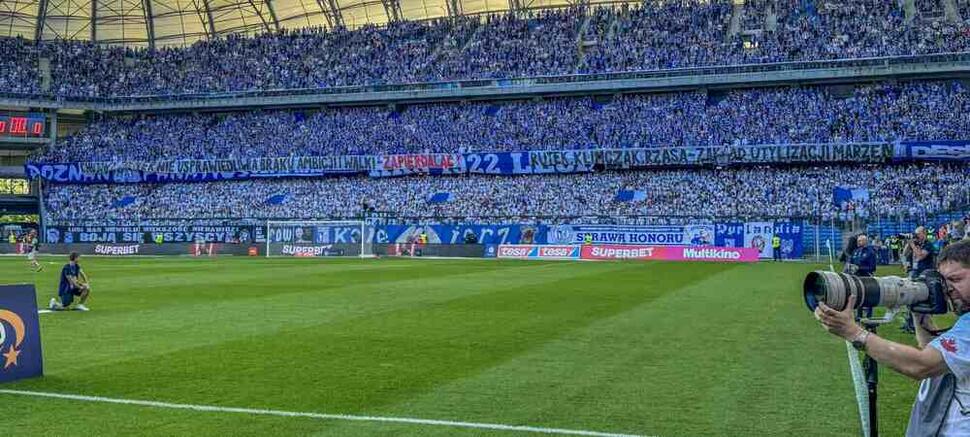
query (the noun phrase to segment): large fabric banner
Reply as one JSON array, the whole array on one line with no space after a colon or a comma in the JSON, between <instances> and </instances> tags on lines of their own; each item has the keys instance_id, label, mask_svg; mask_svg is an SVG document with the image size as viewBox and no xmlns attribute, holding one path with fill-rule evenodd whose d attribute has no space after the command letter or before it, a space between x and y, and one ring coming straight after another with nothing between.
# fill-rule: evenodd
<instances>
[{"instance_id":1,"label":"large fabric banner","mask_svg":"<svg viewBox=\"0 0 970 437\"><path fill-rule=\"evenodd\" d=\"M724 223L717 223L715 226L715 246L720 247L744 247L744 232L745 230L744 223L736 222L728 222Z\"/></svg>"},{"instance_id":2,"label":"large fabric banner","mask_svg":"<svg viewBox=\"0 0 970 437\"><path fill-rule=\"evenodd\" d=\"M67 244L82 243L153 243L159 241L166 243L190 243L200 241L211 243L245 243L257 242L263 233L262 227L244 226L205 226L183 225L167 225L165 226L50 226L46 228L46 242L50 244L63 243Z\"/></svg>"},{"instance_id":3,"label":"large fabric banner","mask_svg":"<svg viewBox=\"0 0 970 437\"><path fill-rule=\"evenodd\" d=\"M36 296L34 285L10 285L0 287L0 352L0 383L43 375L43 369L41 343Z\"/></svg>"},{"instance_id":4,"label":"large fabric banner","mask_svg":"<svg viewBox=\"0 0 970 437\"><path fill-rule=\"evenodd\" d=\"M782 258L787 259L798 259L803 257L803 224L800 222L776 222L774 225L774 235L778 236L781 240L781 244Z\"/></svg>"},{"instance_id":5,"label":"large fabric banner","mask_svg":"<svg viewBox=\"0 0 970 437\"><path fill-rule=\"evenodd\" d=\"M435 175L450 174L465 174L465 162L461 154L411 154L409 155L385 155L375 157L375 165L369 170L369 174L373 177L400 176L415 174L431 174Z\"/></svg>"},{"instance_id":6,"label":"large fabric banner","mask_svg":"<svg viewBox=\"0 0 970 437\"><path fill-rule=\"evenodd\" d=\"M894 156L894 147L887 143L868 143L866 144L803 144L781 145L750 145L732 146L725 149L728 154L726 162L747 164L760 163L827 163L842 162L875 163L885 162Z\"/></svg>"},{"instance_id":7,"label":"large fabric banner","mask_svg":"<svg viewBox=\"0 0 970 437\"><path fill-rule=\"evenodd\" d=\"M900 143L900 147L895 157L900 160L922 160L945 161L970 161L970 140L960 140L956 141L918 142L906 142Z\"/></svg>"},{"instance_id":8,"label":"large fabric banner","mask_svg":"<svg viewBox=\"0 0 970 437\"><path fill-rule=\"evenodd\" d=\"M361 240L378 244L408 244L420 241L423 234L429 245L460 245L467 244L490 245L580 245L589 240L593 245L675 246L702 247L739 247L757 248L763 257L772 257L771 238L777 234L782 240L782 253L785 258L800 258L803 252L802 245L803 225L798 222L727 222L714 224L696 224L668 226L583 225L481 224L449 225L368 225L363 228L355 224L325 225L297 225L272 228L269 237L272 243L313 246L336 245L359 245ZM45 239L49 243L152 244L160 239L164 243L190 243L200 241L211 243L261 243L266 241L265 225L183 224L113 226L47 226Z\"/></svg>"},{"instance_id":9,"label":"large fabric banner","mask_svg":"<svg viewBox=\"0 0 970 437\"><path fill-rule=\"evenodd\" d=\"M547 239L550 244L579 244L588 241L594 244L636 244L659 245L691 245L696 246L713 245L715 241L715 224L699 224L682 226L630 226L608 225L564 225L551 227L547 234Z\"/></svg>"},{"instance_id":10,"label":"large fabric banner","mask_svg":"<svg viewBox=\"0 0 970 437\"><path fill-rule=\"evenodd\" d=\"M207 160L191 160L109 163L26 163L25 172L29 179L40 178L53 182L78 184L137 183L207 182L227 180L246 180L258 178L303 177L321 177L365 173L377 168L377 157L349 155L345 156L257 158Z\"/></svg>"},{"instance_id":11,"label":"large fabric banner","mask_svg":"<svg viewBox=\"0 0 970 437\"><path fill-rule=\"evenodd\" d=\"M758 251L753 248L724 248L704 246L647 246L625 245L584 245L581 250L581 258L585 260L647 260L680 261L731 262L756 262L758 258Z\"/></svg>"},{"instance_id":12,"label":"large fabric banner","mask_svg":"<svg viewBox=\"0 0 970 437\"><path fill-rule=\"evenodd\" d=\"M756 248L759 252L761 258L772 258L773 256L771 241L774 231L774 223L770 222L746 222L744 229L744 247L751 248Z\"/></svg>"},{"instance_id":13,"label":"large fabric banner","mask_svg":"<svg viewBox=\"0 0 970 437\"><path fill-rule=\"evenodd\" d=\"M39 178L58 183L83 184L202 182L264 178L313 177L366 174L374 177L387 177L417 174L444 175L467 174L505 175L582 173L597 170L620 170L656 167L680 167L741 164L780 163L884 162L894 156L895 147L885 143L867 144L817 144L663 147L618 149L544 150L518 152L434 153L418 154L256 158L135 162L55 163L27 163L24 168L29 179ZM908 149L910 155L926 148L914 145Z\"/></svg>"}]
</instances>

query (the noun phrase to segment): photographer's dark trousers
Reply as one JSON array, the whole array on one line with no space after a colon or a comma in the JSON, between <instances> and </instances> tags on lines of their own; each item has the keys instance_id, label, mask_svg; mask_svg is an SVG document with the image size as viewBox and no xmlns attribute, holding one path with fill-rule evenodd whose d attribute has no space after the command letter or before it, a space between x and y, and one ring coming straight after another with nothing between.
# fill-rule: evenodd
<instances>
[{"instance_id":1,"label":"photographer's dark trousers","mask_svg":"<svg viewBox=\"0 0 970 437\"><path fill-rule=\"evenodd\" d=\"M857 311L857 317L861 319L862 318L871 319L873 315L873 307L860 307ZM872 274L861 274L860 277L872 277Z\"/></svg>"},{"instance_id":2,"label":"photographer's dark trousers","mask_svg":"<svg viewBox=\"0 0 970 437\"><path fill-rule=\"evenodd\" d=\"M777 248L773 248L773 260L776 261L782 261L782 252L780 247L775 247Z\"/></svg>"}]
</instances>

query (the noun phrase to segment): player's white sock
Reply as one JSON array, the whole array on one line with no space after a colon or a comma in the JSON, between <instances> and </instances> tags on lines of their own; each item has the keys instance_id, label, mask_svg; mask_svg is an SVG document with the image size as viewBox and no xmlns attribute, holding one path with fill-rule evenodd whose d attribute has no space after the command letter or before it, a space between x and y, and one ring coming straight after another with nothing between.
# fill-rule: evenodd
<instances>
[{"instance_id":1,"label":"player's white sock","mask_svg":"<svg viewBox=\"0 0 970 437\"><path fill-rule=\"evenodd\" d=\"M51 298L50 302L49 303L49 309L53 310L54 311L63 309L62 305L58 302L56 298Z\"/></svg>"},{"instance_id":2,"label":"player's white sock","mask_svg":"<svg viewBox=\"0 0 970 437\"><path fill-rule=\"evenodd\" d=\"M89 308L82 304L77 304L76 307L77 310L82 311L89 311Z\"/></svg>"}]
</instances>

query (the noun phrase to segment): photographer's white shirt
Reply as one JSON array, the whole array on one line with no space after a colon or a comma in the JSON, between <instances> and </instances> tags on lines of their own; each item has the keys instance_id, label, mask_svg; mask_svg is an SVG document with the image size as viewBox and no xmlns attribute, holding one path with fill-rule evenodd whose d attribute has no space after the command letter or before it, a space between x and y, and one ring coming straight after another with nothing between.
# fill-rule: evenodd
<instances>
[{"instance_id":1,"label":"photographer's white shirt","mask_svg":"<svg viewBox=\"0 0 970 437\"><path fill-rule=\"evenodd\" d=\"M961 316L950 330L931 341L928 346L935 348L941 353L950 371L956 378L956 397L950 405L947 414L940 436L970 436L970 313ZM961 402L967 411L967 415L961 414Z\"/></svg>"}]
</instances>

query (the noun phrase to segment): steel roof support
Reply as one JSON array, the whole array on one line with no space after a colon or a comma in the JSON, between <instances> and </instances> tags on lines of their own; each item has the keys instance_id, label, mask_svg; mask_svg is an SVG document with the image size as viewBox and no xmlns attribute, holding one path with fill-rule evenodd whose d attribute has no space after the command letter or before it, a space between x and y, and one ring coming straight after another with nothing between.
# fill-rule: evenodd
<instances>
[{"instance_id":1,"label":"steel roof support","mask_svg":"<svg viewBox=\"0 0 970 437\"><path fill-rule=\"evenodd\" d=\"M43 35L46 24L48 5L48 0L40 0L38 6L38 16L37 14L35 33L34 40L39 42L43 39Z\"/></svg>"},{"instance_id":2,"label":"steel roof support","mask_svg":"<svg viewBox=\"0 0 970 437\"><path fill-rule=\"evenodd\" d=\"M98 12L97 3L98 0L90 0L90 37L91 42L97 42L97 10Z\"/></svg>"},{"instance_id":3,"label":"steel roof support","mask_svg":"<svg viewBox=\"0 0 970 437\"><path fill-rule=\"evenodd\" d=\"M154 16L152 10L152 5L151 0L142 0L144 18L145 16L146 33L150 50L155 50L155 31Z\"/></svg>"},{"instance_id":4,"label":"steel roof support","mask_svg":"<svg viewBox=\"0 0 970 437\"><path fill-rule=\"evenodd\" d=\"M212 10L209 3L209 0L203 0L203 4L205 11L208 23L208 27L209 33L211 38L215 38L217 37Z\"/></svg>"}]
</instances>

